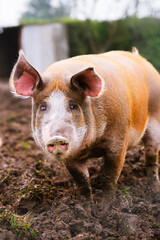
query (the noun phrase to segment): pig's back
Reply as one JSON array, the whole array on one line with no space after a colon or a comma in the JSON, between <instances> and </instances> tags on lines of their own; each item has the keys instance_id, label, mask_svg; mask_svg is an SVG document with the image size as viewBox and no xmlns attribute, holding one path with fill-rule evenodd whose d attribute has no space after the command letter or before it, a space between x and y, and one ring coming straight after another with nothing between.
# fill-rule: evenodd
<instances>
[{"instance_id":1,"label":"pig's back","mask_svg":"<svg viewBox=\"0 0 160 240\"><path fill-rule=\"evenodd\" d=\"M121 89L120 85L127 85L128 89L127 89L130 93L131 101L133 101L133 104L139 103L139 108L144 101L143 97L148 99L148 108L149 114L153 114L153 112L157 112L157 109L160 109L160 76L158 72L151 63L150 63L144 58L138 54L133 53L124 51L113 51L105 53L96 55L89 55L88 57L92 61L97 65L98 65L98 69L102 70L107 90L111 84L111 88L110 90L114 89L114 84Z\"/></svg>"},{"instance_id":2,"label":"pig's back","mask_svg":"<svg viewBox=\"0 0 160 240\"><path fill-rule=\"evenodd\" d=\"M119 51L113 51L105 54L101 54L112 59L114 59L126 68L136 75L137 80L140 81L144 78L148 93L148 111L149 115L153 115L155 113L156 115L158 108L160 111L160 75L156 69L155 69L151 63L150 63L144 58L138 54L133 54L129 52Z\"/></svg>"}]
</instances>

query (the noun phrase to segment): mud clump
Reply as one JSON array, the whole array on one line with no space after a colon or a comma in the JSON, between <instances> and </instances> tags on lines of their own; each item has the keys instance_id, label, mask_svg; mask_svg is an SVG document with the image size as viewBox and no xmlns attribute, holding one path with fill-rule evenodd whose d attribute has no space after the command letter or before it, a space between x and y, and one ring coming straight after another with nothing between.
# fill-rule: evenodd
<instances>
[{"instance_id":1,"label":"mud clump","mask_svg":"<svg viewBox=\"0 0 160 240\"><path fill-rule=\"evenodd\" d=\"M101 200L102 194L101 182L99 176L99 170L101 163L101 159L94 159L89 161L88 166L90 170L91 178L91 182L93 189L93 203L86 202L86 200L78 194L78 190L69 174L63 165L50 159L46 159L36 145L32 137L30 122L31 114L31 103L29 99L17 99L10 94L8 89L4 87L0 92L0 153L0 240L7 240L5 239L14 240L18 239L57 240L69 239L78 240L100 240L105 239L109 240L113 239L126 240L156 240L160 239L160 193L155 193L147 185L147 181L144 166L144 150L141 144L127 154L125 165L119 180L116 196L111 203L102 205Z\"/></svg>"}]
</instances>

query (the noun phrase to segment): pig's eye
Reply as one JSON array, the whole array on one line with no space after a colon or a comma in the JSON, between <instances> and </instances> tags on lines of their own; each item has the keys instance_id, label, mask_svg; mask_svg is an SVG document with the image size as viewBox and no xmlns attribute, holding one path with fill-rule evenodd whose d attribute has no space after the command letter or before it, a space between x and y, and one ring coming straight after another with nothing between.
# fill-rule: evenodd
<instances>
[{"instance_id":1,"label":"pig's eye","mask_svg":"<svg viewBox=\"0 0 160 240\"><path fill-rule=\"evenodd\" d=\"M76 102L71 100L70 102L69 100L69 107L71 110L75 110L78 109L78 106Z\"/></svg>"},{"instance_id":2,"label":"pig's eye","mask_svg":"<svg viewBox=\"0 0 160 240\"><path fill-rule=\"evenodd\" d=\"M40 106L40 111L46 111L47 109L47 103L46 102L42 102Z\"/></svg>"}]
</instances>

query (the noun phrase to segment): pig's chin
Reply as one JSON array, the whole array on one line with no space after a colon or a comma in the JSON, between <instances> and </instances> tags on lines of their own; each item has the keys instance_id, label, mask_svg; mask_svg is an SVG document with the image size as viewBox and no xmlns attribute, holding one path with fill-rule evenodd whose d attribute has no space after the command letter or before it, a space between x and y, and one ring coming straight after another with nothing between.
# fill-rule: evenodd
<instances>
[{"instance_id":1,"label":"pig's chin","mask_svg":"<svg viewBox=\"0 0 160 240\"><path fill-rule=\"evenodd\" d=\"M49 157L50 158L60 162L65 162L69 157L70 156L66 153L53 154L49 152L47 152L47 154Z\"/></svg>"},{"instance_id":2,"label":"pig's chin","mask_svg":"<svg viewBox=\"0 0 160 240\"><path fill-rule=\"evenodd\" d=\"M73 150L71 150L71 149L64 153L59 153L55 154L48 151L47 152L47 148L46 150L47 154L50 159L53 159L60 162L64 162L63 163L68 160L75 159L77 156L77 152Z\"/></svg>"}]
</instances>

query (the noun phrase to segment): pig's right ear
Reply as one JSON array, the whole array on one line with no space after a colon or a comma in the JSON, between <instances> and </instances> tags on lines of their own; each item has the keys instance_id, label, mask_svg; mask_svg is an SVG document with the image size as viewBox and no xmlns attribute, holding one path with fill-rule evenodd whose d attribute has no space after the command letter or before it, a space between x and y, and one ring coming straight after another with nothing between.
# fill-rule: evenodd
<instances>
[{"instance_id":1,"label":"pig's right ear","mask_svg":"<svg viewBox=\"0 0 160 240\"><path fill-rule=\"evenodd\" d=\"M12 71L9 82L10 82L11 91L14 93L18 94L19 96L32 97L34 92L35 91L37 87L42 87L42 81L40 75L36 69L30 65L26 59L22 50L20 50L19 53L19 57Z\"/></svg>"}]
</instances>

